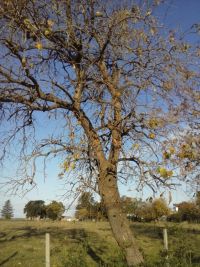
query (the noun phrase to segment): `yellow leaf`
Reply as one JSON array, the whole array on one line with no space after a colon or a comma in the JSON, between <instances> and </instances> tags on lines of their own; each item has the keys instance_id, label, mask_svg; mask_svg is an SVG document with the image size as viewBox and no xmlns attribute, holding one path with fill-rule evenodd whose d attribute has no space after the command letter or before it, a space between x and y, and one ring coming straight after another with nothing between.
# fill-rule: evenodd
<instances>
[{"instance_id":1,"label":"yellow leaf","mask_svg":"<svg viewBox=\"0 0 200 267\"><path fill-rule=\"evenodd\" d=\"M176 40L175 39L173 35L172 34L169 38L170 43L172 43Z\"/></svg>"},{"instance_id":2,"label":"yellow leaf","mask_svg":"<svg viewBox=\"0 0 200 267\"><path fill-rule=\"evenodd\" d=\"M95 13L97 17L99 17L103 16L102 12L98 11L95 12L97 13Z\"/></svg>"},{"instance_id":3,"label":"yellow leaf","mask_svg":"<svg viewBox=\"0 0 200 267\"><path fill-rule=\"evenodd\" d=\"M132 147L134 149L138 149L140 145L137 143L135 144L133 144Z\"/></svg>"},{"instance_id":4,"label":"yellow leaf","mask_svg":"<svg viewBox=\"0 0 200 267\"><path fill-rule=\"evenodd\" d=\"M30 20L26 18L25 20L24 18L24 24L26 25L30 25L31 23L31 21Z\"/></svg>"},{"instance_id":5,"label":"yellow leaf","mask_svg":"<svg viewBox=\"0 0 200 267\"><path fill-rule=\"evenodd\" d=\"M72 163L71 165L71 169L74 170L76 167L75 163Z\"/></svg>"},{"instance_id":6,"label":"yellow leaf","mask_svg":"<svg viewBox=\"0 0 200 267\"><path fill-rule=\"evenodd\" d=\"M138 56L142 56L143 52L143 50L139 47L138 47L136 52Z\"/></svg>"},{"instance_id":7,"label":"yellow leaf","mask_svg":"<svg viewBox=\"0 0 200 267\"><path fill-rule=\"evenodd\" d=\"M80 158L80 155L79 154L75 154L74 157L75 161L76 160Z\"/></svg>"},{"instance_id":8,"label":"yellow leaf","mask_svg":"<svg viewBox=\"0 0 200 267\"><path fill-rule=\"evenodd\" d=\"M23 57L21 63L22 61L22 66L25 67L26 66L26 62L27 62L25 57Z\"/></svg>"},{"instance_id":9,"label":"yellow leaf","mask_svg":"<svg viewBox=\"0 0 200 267\"><path fill-rule=\"evenodd\" d=\"M167 169L163 167L159 167L157 170L158 173L159 171L160 176L164 178L167 178L172 176L173 175L173 171L171 170L167 170Z\"/></svg>"},{"instance_id":10,"label":"yellow leaf","mask_svg":"<svg viewBox=\"0 0 200 267\"><path fill-rule=\"evenodd\" d=\"M149 10L148 12L147 10L146 16L152 15L151 14L151 10Z\"/></svg>"},{"instance_id":11,"label":"yellow leaf","mask_svg":"<svg viewBox=\"0 0 200 267\"><path fill-rule=\"evenodd\" d=\"M41 42L37 42L35 45L35 47L39 50L41 50L43 47Z\"/></svg>"},{"instance_id":12,"label":"yellow leaf","mask_svg":"<svg viewBox=\"0 0 200 267\"><path fill-rule=\"evenodd\" d=\"M183 43L182 51L185 52L190 48L190 45L185 43L184 45Z\"/></svg>"},{"instance_id":13,"label":"yellow leaf","mask_svg":"<svg viewBox=\"0 0 200 267\"><path fill-rule=\"evenodd\" d=\"M155 139L155 134L154 133L150 133L149 136L149 138L154 139Z\"/></svg>"},{"instance_id":14,"label":"yellow leaf","mask_svg":"<svg viewBox=\"0 0 200 267\"><path fill-rule=\"evenodd\" d=\"M151 28L150 31L151 35L154 35L156 33L156 29L155 28Z\"/></svg>"},{"instance_id":15,"label":"yellow leaf","mask_svg":"<svg viewBox=\"0 0 200 267\"><path fill-rule=\"evenodd\" d=\"M155 118L153 118L149 120L148 125L149 127L154 129L158 127L159 125L159 120Z\"/></svg>"},{"instance_id":16,"label":"yellow leaf","mask_svg":"<svg viewBox=\"0 0 200 267\"><path fill-rule=\"evenodd\" d=\"M68 171L69 167L69 164L66 160L63 164L63 169L64 167L65 171Z\"/></svg>"},{"instance_id":17,"label":"yellow leaf","mask_svg":"<svg viewBox=\"0 0 200 267\"><path fill-rule=\"evenodd\" d=\"M47 29L48 30L44 30L46 31L44 32L46 36L50 35L51 31Z\"/></svg>"},{"instance_id":18,"label":"yellow leaf","mask_svg":"<svg viewBox=\"0 0 200 267\"><path fill-rule=\"evenodd\" d=\"M26 63L26 58L24 56L22 59L22 63Z\"/></svg>"},{"instance_id":19,"label":"yellow leaf","mask_svg":"<svg viewBox=\"0 0 200 267\"><path fill-rule=\"evenodd\" d=\"M173 154L175 153L175 148L172 146L170 146L169 149L170 153Z\"/></svg>"},{"instance_id":20,"label":"yellow leaf","mask_svg":"<svg viewBox=\"0 0 200 267\"><path fill-rule=\"evenodd\" d=\"M54 25L54 21L49 19L47 21L48 26L51 27Z\"/></svg>"},{"instance_id":21,"label":"yellow leaf","mask_svg":"<svg viewBox=\"0 0 200 267\"><path fill-rule=\"evenodd\" d=\"M182 159L185 158L185 155L183 151L180 152L180 154L179 152L177 156Z\"/></svg>"},{"instance_id":22,"label":"yellow leaf","mask_svg":"<svg viewBox=\"0 0 200 267\"><path fill-rule=\"evenodd\" d=\"M117 96L115 97L120 97L121 96L121 92L117 91L116 91L115 95Z\"/></svg>"},{"instance_id":23,"label":"yellow leaf","mask_svg":"<svg viewBox=\"0 0 200 267\"><path fill-rule=\"evenodd\" d=\"M159 170L160 175L165 178L169 175L168 174L167 170L163 167L162 166Z\"/></svg>"}]
</instances>

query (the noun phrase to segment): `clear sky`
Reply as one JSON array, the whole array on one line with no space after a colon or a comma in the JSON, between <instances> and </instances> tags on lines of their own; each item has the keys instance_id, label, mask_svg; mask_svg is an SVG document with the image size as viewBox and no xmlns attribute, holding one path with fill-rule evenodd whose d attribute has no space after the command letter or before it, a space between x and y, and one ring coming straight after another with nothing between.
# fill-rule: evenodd
<instances>
[{"instance_id":1,"label":"clear sky","mask_svg":"<svg viewBox=\"0 0 200 267\"><path fill-rule=\"evenodd\" d=\"M10 199L13 206L14 210L15 217L24 217L23 211L24 205L30 200L37 200L41 199L48 203L52 200L56 200L61 201L67 206L72 200L61 197L65 193L62 182L58 180L57 175L60 171L59 162L53 161L49 163L47 171L47 176L48 178L44 181L42 173L37 176L38 186L37 188L33 190L23 197L22 195L9 196L6 192L4 188L0 188L0 209L6 200ZM171 28L178 27L182 30L189 28L192 24L196 23L200 23L200 0L166 0L164 6L164 10L162 6L156 16L163 17L166 11L167 12L164 22ZM6 166L0 168L0 181L1 183L4 177L9 175L11 176L15 176L16 159L11 157L9 161L6 162ZM145 199L151 195L151 191L145 190L142 192L138 192L132 191L133 187L131 186L120 186L120 190L122 195L128 195L134 197ZM187 190L185 186L172 193L173 197L173 202L176 203L181 201L184 199L188 199L192 197L191 195L187 195L183 192ZM41 125L39 133L44 136L48 130L48 125L46 128L41 119ZM75 208L72 206L71 210L69 210L68 214L73 214Z\"/></svg>"}]
</instances>

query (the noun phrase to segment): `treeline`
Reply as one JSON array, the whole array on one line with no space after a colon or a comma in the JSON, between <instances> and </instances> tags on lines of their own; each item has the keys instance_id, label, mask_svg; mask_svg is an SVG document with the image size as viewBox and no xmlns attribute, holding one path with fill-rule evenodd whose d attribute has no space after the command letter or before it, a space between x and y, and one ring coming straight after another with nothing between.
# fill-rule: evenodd
<instances>
[{"instance_id":1,"label":"treeline","mask_svg":"<svg viewBox=\"0 0 200 267\"><path fill-rule=\"evenodd\" d=\"M164 220L179 222L185 221L199 223L200 221L200 192L197 192L194 201L184 201L175 205L174 206L175 210L170 209L167 203L164 198L160 197L155 199L149 198L145 201L138 199L125 196L121 197L122 209L126 215L128 219L132 221L145 222L149 222L163 219ZM76 219L81 221L92 220L98 221L107 220L106 210L104 205L102 201L96 201L93 196L91 192L83 192L80 196L76 205L75 218ZM39 219L47 219L58 220L62 219L65 208L62 202L53 201L49 204L47 206L43 200L34 200L27 203L24 208L24 212L27 218L32 219L38 218ZM10 200L7 200L1 210L1 217L5 219L11 219L13 216L13 208Z\"/></svg>"},{"instance_id":2,"label":"treeline","mask_svg":"<svg viewBox=\"0 0 200 267\"><path fill-rule=\"evenodd\" d=\"M128 219L136 221L149 221L157 219L165 215L169 215L170 211L165 200L161 198L155 200L151 199L145 202L140 199L133 198L125 196L122 196L121 200L123 212L126 214ZM77 204L76 209L75 217L80 220L86 220L90 219L95 220L105 220L107 217L105 208L102 202L96 202L90 192L84 192L80 197Z\"/></svg>"},{"instance_id":3,"label":"treeline","mask_svg":"<svg viewBox=\"0 0 200 267\"><path fill-rule=\"evenodd\" d=\"M145 201L138 199L125 196L121 197L122 208L128 219L132 221L145 222L149 222L159 220L165 220L177 222L185 221L192 222L200 222L200 192L197 192L196 197L193 201L185 201L175 205L175 210L170 209L165 199L161 197L155 199L149 198ZM75 217L79 220L106 220L106 211L104 206L102 202L96 202L90 192L83 192L78 201L76 208Z\"/></svg>"},{"instance_id":4,"label":"treeline","mask_svg":"<svg viewBox=\"0 0 200 267\"><path fill-rule=\"evenodd\" d=\"M53 220L57 220L61 219L63 214L65 210L65 208L62 202L52 201L50 204L46 205L45 206L45 202L42 200L37 200L33 201L29 201L25 206L24 209L24 213L25 213L27 218L32 219L38 218L41 219L48 218Z\"/></svg>"}]
</instances>

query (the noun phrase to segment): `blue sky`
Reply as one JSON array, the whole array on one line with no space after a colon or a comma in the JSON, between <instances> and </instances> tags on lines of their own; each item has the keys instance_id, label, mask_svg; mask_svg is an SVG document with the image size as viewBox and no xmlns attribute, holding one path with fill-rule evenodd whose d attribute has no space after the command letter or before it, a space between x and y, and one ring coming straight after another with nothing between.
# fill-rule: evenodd
<instances>
[{"instance_id":1,"label":"blue sky","mask_svg":"<svg viewBox=\"0 0 200 267\"><path fill-rule=\"evenodd\" d=\"M165 11L167 15L165 18L165 22L170 26L172 27L175 25L180 25L181 28L184 29L188 27L192 24L195 23L199 23L199 19L200 3L198 0L166 0L164 4L165 8ZM161 4L160 9L164 10Z\"/></svg>"},{"instance_id":2,"label":"blue sky","mask_svg":"<svg viewBox=\"0 0 200 267\"><path fill-rule=\"evenodd\" d=\"M10 196L6 193L5 189L0 189L0 209L6 200L10 199L13 206L14 210L15 217L23 217L23 209L25 204L30 200L36 200L41 199L48 203L52 200L56 200L61 201L67 206L71 201L70 199L65 199L61 197L64 193L62 182L57 179L57 175L60 171L59 162L52 162L48 165L47 174L48 178L44 181L41 169L37 177L38 187L27 194L26 196L22 197L21 195L17 196ZM170 28L178 27L182 30L189 28L192 24L200 22L200 0L167 0L163 7L160 7L159 11L156 16L162 17L166 10L167 11L167 15L164 21ZM15 176L16 158L11 157L4 167L0 167L0 182L2 179L2 177L10 175L11 176ZM139 198L141 197L144 199L151 195L151 192L146 189L142 192L138 192L132 191L132 185L126 187L121 185L120 188L121 194ZM188 199L192 197L187 195L183 192L187 190L185 186L172 193L173 195L173 202L176 203L181 201L184 199ZM48 132L48 125L45 125L42 119L39 134L44 136L46 133L45 128ZM73 214L74 210L74 207L72 207L68 214ZM12 169L9 167L12 166Z\"/></svg>"}]
</instances>

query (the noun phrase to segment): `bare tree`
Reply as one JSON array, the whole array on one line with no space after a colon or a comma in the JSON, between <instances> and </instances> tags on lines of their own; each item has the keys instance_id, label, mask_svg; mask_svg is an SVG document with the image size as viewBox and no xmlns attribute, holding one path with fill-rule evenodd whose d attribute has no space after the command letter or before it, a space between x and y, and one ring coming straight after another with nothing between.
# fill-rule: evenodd
<instances>
[{"instance_id":1,"label":"bare tree","mask_svg":"<svg viewBox=\"0 0 200 267\"><path fill-rule=\"evenodd\" d=\"M31 188L35 183L37 158L41 157L45 159L54 156L62 158L62 171L59 177L68 183L77 195L83 188L91 188L100 194L106 208L111 227L118 244L123 250L129 267L143 263L143 257L139 250L134 237L120 205L118 182L126 183L128 179L133 179L139 191L146 184L155 192L161 186L171 187L176 184L176 174L184 178L187 170L179 164L186 159L186 155L181 158L179 153L180 133L185 129L189 130L191 122L199 121L199 74L197 70L200 53L200 49L184 41L184 34L180 34L175 30L169 30L159 24L153 14L157 0L150 6L143 1L142 7L131 2L127 4L115 4L111 1L84 0L80 2L75 0L9 0L0 2L0 22L1 26L0 39L0 112L2 125L7 126L0 132L2 151L1 160L12 148L13 143L22 146L19 154L20 166L20 179L13 180L13 191L28 184ZM55 128L50 133L50 126L46 130L46 139L37 134L38 125L45 118ZM199 31L198 24L190 29L193 34Z\"/></svg>"}]
</instances>

